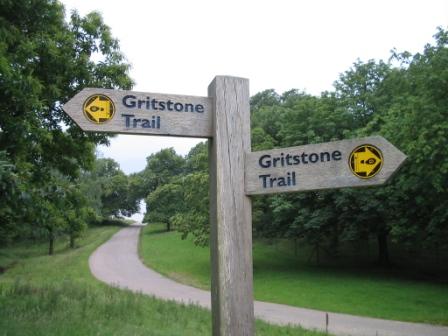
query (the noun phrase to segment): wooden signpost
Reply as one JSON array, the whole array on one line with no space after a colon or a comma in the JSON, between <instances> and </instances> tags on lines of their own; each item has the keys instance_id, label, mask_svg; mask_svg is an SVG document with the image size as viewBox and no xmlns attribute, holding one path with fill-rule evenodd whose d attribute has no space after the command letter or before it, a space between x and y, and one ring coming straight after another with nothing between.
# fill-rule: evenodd
<instances>
[{"instance_id":1,"label":"wooden signpost","mask_svg":"<svg viewBox=\"0 0 448 336\"><path fill-rule=\"evenodd\" d=\"M209 86L208 97L199 97L89 88L83 90L64 105L65 112L85 131L114 133L209 138L211 252L212 268L212 300L213 336L249 336L254 334L253 284L252 273L252 234L251 201L249 195L324 189L331 188L371 186L384 183L404 161L406 156L380 136L256 152L251 152L250 128L249 81L242 78L217 76Z\"/></svg>"},{"instance_id":2,"label":"wooden signpost","mask_svg":"<svg viewBox=\"0 0 448 336\"><path fill-rule=\"evenodd\" d=\"M210 203L212 281L212 299L213 335L229 335L242 336L254 334L253 284L252 277L252 240L251 199L245 194L244 185L244 162L245 154L251 150L250 129L249 83L247 79L228 77L216 77L209 87L209 96L213 98L215 112L213 126L214 133L213 138L209 141Z\"/></svg>"}]
</instances>

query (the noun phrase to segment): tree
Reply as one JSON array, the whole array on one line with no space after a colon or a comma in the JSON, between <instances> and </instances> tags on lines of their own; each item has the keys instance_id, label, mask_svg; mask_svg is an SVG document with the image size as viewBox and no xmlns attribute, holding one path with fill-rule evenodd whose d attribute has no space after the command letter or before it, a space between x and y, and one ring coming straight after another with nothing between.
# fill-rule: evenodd
<instances>
[{"instance_id":1,"label":"tree","mask_svg":"<svg viewBox=\"0 0 448 336\"><path fill-rule=\"evenodd\" d=\"M170 231L173 226L182 233L182 239L187 238L191 233L195 244L203 246L208 244L209 238L209 227L208 162L208 147L206 143L201 142L191 149L184 159L176 154L173 149L164 152L162 151L149 157L145 174L149 175L148 168L153 167L152 173L156 171L160 172L158 187L146 197L147 211L143 221L162 222L167 224L167 230ZM167 163L166 167L161 165L162 161Z\"/></svg>"},{"instance_id":2,"label":"tree","mask_svg":"<svg viewBox=\"0 0 448 336\"><path fill-rule=\"evenodd\" d=\"M359 60L353 64L353 67L340 76L340 77L334 84L336 96L341 107L351 115L354 128L364 127L372 118L375 114L384 111L384 101L389 95L382 95L381 87L384 80L391 72L391 66L383 61L375 62L374 60L370 60L366 63Z\"/></svg>"},{"instance_id":3,"label":"tree","mask_svg":"<svg viewBox=\"0 0 448 336\"><path fill-rule=\"evenodd\" d=\"M120 168L118 163L112 159L108 158L96 159L93 171L84 174L82 182L82 188L85 192L91 205L95 207L98 215L104 218L112 216L118 217L122 215L129 216L138 211L139 207L139 199L135 198L132 192L131 181Z\"/></svg>"},{"instance_id":4,"label":"tree","mask_svg":"<svg viewBox=\"0 0 448 336\"><path fill-rule=\"evenodd\" d=\"M389 198L394 201L398 211L394 211L393 224L391 231L393 238L410 243L410 245L439 250L448 249L448 245L445 238L448 233L448 164L446 158L448 154L447 144L448 134L448 98L446 94L448 86L448 32L439 28L435 38L435 45L427 44L422 52L412 56L409 52L393 55L403 65L386 84L394 88L394 99L381 123L381 132L408 155L407 163L395 179Z\"/></svg>"},{"instance_id":5,"label":"tree","mask_svg":"<svg viewBox=\"0 0 448 336\"><path fill-rule=\"evenodd\" d=\"M182 186L179 184L169 183L167 184L161 185L147 197L146 201L147 207L147 211L144 218L144 222L159 222L166 223L167 227L167 231L171 231L174 215L179 212L183 212L184 205Z\"/></svg>"},{"instance_id":6,"label":"tree","mask_svg":"<svg viewBox=\"0 0 448 336\"><path fill-rule=\"evenodd\" d=\"M426 45L423 52L415 55L405 52L400 54L394 53L392 58L399 63L398 67L384 71L380 70L380 75L373 77L380 78L365 99L371 101L372 111L355 133L361 135L376 133L381 134L409 156L404 166L388 185L370 189L368 193L361 190L347 190L340 193L336 200L340 219L345 221L346 230L353 236L361 236L368 232L376 237L378 245L378 262L383 265L391 264L388 242L392 241L413 251L416 255L426 250L446 251L448 247L444 238L448 232L446 223L448 218L447 199L448 168L445 158L448 154L446 143L448 129L446 107L448 102L446 95L448 76L446 69L448 65L448 34L441 28L435 36L436 41L435 45ZM352 214L349 219L346 210L351 210ZM384 64L380 68L384 70Z\"/></svg>"},{"instance_id":7,"label":"tree","mask_svg":"<svg viewBox=\"0 0 448 336\"><path fill-rule=\"evenodd\" d=\"M168 148L160 151L147 157L147 164L144 170L137 174L138 176L133 177L134 181L139 181L139 187L133 193L133 198L136 199L138 198L146 200L146 215L144 220L146 221L150 213L154 209L150 203L151 194L161 187L170 183L175 176L180 176L185 170L185 161L183 157L177 154L173 148ZM167 222L168 225L171 225Z\"/></svg>"},{"instance_id":8,"label":"tree","mask_svg":"<svg viewBox=\"0 0 448 336\"><path fill-rule=\"evenodd\" d=\"M157 189L160 186L168 183L174 177L184 172L184 159L179 154L178 156L173 148L168 148L151 155L146 159L147 163L146 167L140 174L143 181L143 185L146 191L146 195Z\"/></svg>"},{"instance_id":9,"label":"tree","mask_svg":"<svg viewBox=\"0 0 448 336\"><path fill-rule=\"evenodd\" d=\"M0 199L0 244L4 244L8 243L16 237L19 233L19 228L14 224L21 219L20 213L15 210L22 206L23 206L25 201L20 189L20 181L17 175L16 168L8 159L6 152L2 151L0 154L0 192L2 196Z\"/></svg>"},{"instance_id":10,"label":"tree","mask_svg":"<svg viewBox=\"0 0 448 336\"><path fill-rule=\"evenodd\" d=\"M36 0L34 1L3 1L0 5L0 97L0 151L5 152L9 162L14 166L14 174L7 175L11 185L20 180L20 192L8 191L9 207L11 213L23 213L23 218L30 220L24 224L33 225L33 216L23 212L34 211L31 205L23 209L27 197L49 209L49 214L57 210L56 199L47 196L48 177L54 170L74 181L81 171L90 169L94 161L94 149L95 144L108 142L108 136L101 134L86 134L80 130L62 110L63 104L86 86L129 89L133 85L128 75L129 66L125 61L118 44L98 13L91 13L82 18L74 11L67 23L63 7L58 1L48 0ZM8 216L8 227L15 226L14 217Z\"/></svg>"},{"instance_id":11,"label":"tree","mask_svg":"<svg viewBox=\"0 0 448 336\"><path fill-rule=\"evenodd\" d=\"M378 263L385 265L390 263L389 246L390 240L417 250L430 246L436 246L438 250L446 248L446 242L443 238L447 233L447 181L446 150L447 128L446 122L447 90L447 33L441 28L436 36L436 45L426 45L423 54L394 53L394 60L400 64L396 67L382 61L357 62L336 81L334 92L325 92L318 98L292 89L280 96L271 90L256 95L252 102L252 144L254 149L266 149L274 147L284 147L378 134L384 136L408 155L408 162L388 185L376 188L318 192L257 197L254 201L254 228L257 235L304 238L313 245L327 245L331 253L337 255L339 241L362 241L374 236L378 246Z\"/></svg>"},{"instance_id":12,"label":"tree","mask_svg":"<svg viewBox=\"0 0 448 336\"><path fill-rule=\"evenodd\" d=\"M206 246L209 242L210 225L209 220L209 181L208 158L208 143L199 143L189 151L185 159L185 174L181 177L176 179L178 183L182 186L184 207L182 212L175 214L173 221L177 231L182 233L182 240L191 235L195 244L201 246Z\"/></svg>"},{"instance_id":13,"label":"tree","mask_svg":"<svg viewBox=\"0 0 448 336\"><path fill-rule=\"evenodd\" d=\"M257 128L263 129L264 133L270 137L276 145L278 139L278 133L281 126L279 117L284 110L281 106L281 97L272 89L270 90L266 90L257 94L251 98L250 102L251 110L251 127L253 130Z\"/></svg>"},{"instance_id":14,"label":"tree","mask_svg":"<svg viewBox=\"0 0 448 336\"><path fill-rule=\"evenodd\" d=\"M196 245L205 246L209 243L210 226L209 217L209 178L208 173L200 172L201 171L189 174L182 178L181 182L183 193L183 202L184 206L182 212L177 212L174 217L173 220L177 230L182 233L182 239L186 239L190 233L193 237L193 241Z\"/></svg>"},{"instance_id":15,"label":"tree","mask_svg":"<svg viewBox=\"0 0 448 336\"><path fill-rule=\"evenodd\" d=\"M78 184L71 184L67 186L66 195L66 208L64 212L64 216L67 222L66 231L69 236L69 244L71 248L76 248L76 239L78 239L87 228L89 222L93 222L95 217L94 214L94 209L89 205L89 201L81 191Z\"/></svg>"},{"instance_id":16,"label":"tree","mask_svg":"<svg viewBox=\"0 0 448 336\"><path fill-rule=\"evenodd\" d=\"M189 151L185 158L185 173L187 174L191 173L198 172L208 173L209 166L208 163L208 142L200 142Z\"/></svg>"},{"instance_id":17,"label":"tree","mask_svg":"<svg viewBox=\"0 0 448 336\"><path fill-rule=\"evenodd\" d=\"M48 254L53 256L55 242L56 238L66 229L67 223L65 215L65 210L67 210L66 180L56 171L52 171L50 176L48 176L47 182L45 188L36 189L33 194L33 215L35 215L37 223L44 231L48 241Z\"/></svg>"}]
</instances>

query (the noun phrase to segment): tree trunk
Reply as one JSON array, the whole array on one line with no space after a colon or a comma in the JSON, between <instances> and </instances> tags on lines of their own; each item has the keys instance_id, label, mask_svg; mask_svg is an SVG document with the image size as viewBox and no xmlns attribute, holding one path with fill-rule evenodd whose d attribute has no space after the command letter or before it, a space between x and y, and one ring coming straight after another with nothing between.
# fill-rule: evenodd
<instances>
[{"instance_id":1,"label":"tree trunk","mask_svg":"<svg viewBox=\"0 0 448 336\"><path fill-rule=\"evenodd\" d=\"M320 243L318 242L316 243L315 244L315 249L316 257L316 261L317 265L320 265Z\"/></svg>"},{"instance_id":2,"label":"tree trunk","mask_svg":"<svg viewBox=\"0 0 448 336\"><path fill-rule=\"evenodd\" d=\"M339 233L339 226L336 222L333 226L333 229L331 241L331 251L332 257L339 257Z\"/></svg>"},{"instance_id":3,"label":"tree trunk","mask_svg":"<svg viewBox=\"0 0 448 336\"><path fill-rule=\"evenodd\" d=\"M171 230L171 224L168 220L167 222L167 231L170 232Z\"/></svg>"},{"instance_id":4,"label":"tree trunk","mask_svg":"<svg viewBox=\"0 0 448 336\"><path fill-rule=\"evenodd\" d=\"M377 237L378 245L378 263L383 266L389 266L390 264L389 254L388 243L388 233L387 231L383 231L379 233L378 233Z\"/></svg>"},{"instance_id":5,"label":"tree trunk","mask_svg":"<svg viewBox=\"0 0 448 336\"><path fill-rule=\"evenodd\" d=\"M70 248L74 249L75 247L75 237L74 235L70 235Z\"/></svg>"},{"instance_id":6,"label":"tree trunk","mask_svg":"<svg viewBox=\"0 0 448 336\"><path fill-rule=\"evenodd\" d=\"M320 265L320 246L318 243L316 246L316 260L318 265Z\"/></svg>"},{"instance_id":7,"label":"tree trunk","mask_svg":"<svg viewBox=\"0 0 448 336\"><path fill-rule=\"evenodd\" d=\"M54 235L53 230L50 230L49 235L49 255L53 255L54 253L54 243L55 239Z\"/></svg>"}]
</instances>

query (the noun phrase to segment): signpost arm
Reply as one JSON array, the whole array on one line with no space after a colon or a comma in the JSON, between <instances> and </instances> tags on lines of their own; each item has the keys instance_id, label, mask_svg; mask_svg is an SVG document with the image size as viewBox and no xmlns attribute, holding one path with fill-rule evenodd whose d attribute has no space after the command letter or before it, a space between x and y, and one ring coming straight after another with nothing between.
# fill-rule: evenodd
<instances>
[{"instance_id":1,"label":"signpost arm","mask_svg":"<svg viewBox=\"0 0 448 336\"><path fill-rule=\"evenodd\" d=\"M245 195L244 167L245 153L251 151L250 130L249 80L240 78L217 76L209 86L209 97L213 99L214 117L212 130L213 136L209 141L210 179L210 206L212 277L212 298L213 336L241 336L254 335L253 285L252 262L252 236L251 199Z\"/></svg>"}]
</instances>

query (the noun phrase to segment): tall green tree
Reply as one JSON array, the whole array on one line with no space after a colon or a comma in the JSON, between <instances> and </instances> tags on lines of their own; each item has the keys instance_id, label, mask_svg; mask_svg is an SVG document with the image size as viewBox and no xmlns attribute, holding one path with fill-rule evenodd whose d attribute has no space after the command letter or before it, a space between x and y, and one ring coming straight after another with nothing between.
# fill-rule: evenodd
<instances>
[{"instance_id":1,"label":"tall green tree","mask_svg":"<svg viewBox=\"0 0 448 336\"><path fill-rule=\"evenodd\" d=\"M81 182L82 183L81 190L84 190L87 197L92 207L96 209L98 215L103 218L107 218L111 216L119 217L122 216L129 216L138 211L139 205L139 200L133 196L131 179L127 177L121 169L118 163L112 159L108 158L102 158L96 160L92 171L85 173Z\"/></svg>"},{"instance_id":2,"label":"tall green tree","mask_svg":"<svg viewBox=\"0 0 448 336\"><path fill-rule=\"evenodd\" d=\"M160 151L147 157L147 163L144 170L132 177L132 178L137 186L133 192L133 199L146 199L146 215L144 219L146 221L152 209L152 205L150 203L150 195L158 189L158 188L168 184L177 176L179 176L185 172L185 161L183 157L177 154L173 148L167 148Z\"/></svg>"},{"instance_id":3,"label":"tall green tree","mask_svg":"<svg viewBox=\"0 0 448 336\"><path fill-rule=\"evenodd\" d=\"M434 250L447 249L448 219L448 151L447 143L448 135L448 98L446 94L448 87L448 31L439 28L435 38L435 43L426 45L422 53L411 55L407 53L395 54L396 59L403 64L387 84L395 88L394 99L383 120L376 121L381 125L381 132L408 155L407 163L395 179L389 196L395 203L396 208L391 232L393 238L406 241L425 250L429 248Z\"/></svg>"},{"instance_id":4,"label":"tall green tree","mask_svg":"<svg viewBox=\"0 0 448 336\"><path fill-rule=\"evenodd\" d=\"M71 248L76 248L76 239L80 238L85 230L87 229L88 224L96 221L94 209L89 203L89 199L81 191L79 183L72 183L66 186L66 205L64 211L64 215L66 222L66 227L65 231L69 237L69 244Z\"/></svg>"},{"instance_id":5,"label":"tall green tree","mask_svg":"<svg viewBox=\"0 0 448 336\"><path fill-rule=\"evenodd\" d=\"M147 164L144 170L140 174L142 183L141 185L144 192L143 198L150 193L155 190L160 186L168 183L174 177L184 172L184 158L175 152L174 148L166 148L146 158Z\"/></svg>"},{"instance_id":6,"label":"tall green tree","mask_svg":"<svg viewBox=\"0 0 448 336\"><path fill-rule=\"evenodd\" d=\"M166 223L168 232L174 226L177 231L181 232L183 239L191 235L195 244L203 246L208 244L209 238L209 226L208 163L208 144L201 142L190 150L184 159L180 160L173 150L159 152L149 157L147 169L151 160L162 157L170 158L164 162L171 162L171 170L166 170L154 164L160 164L161 160L155 160L152 164L152 168L157 167L158 171L162 171L162 178L158 180L160 183L155 190L150 193L146 199L147 209L145 216L144 221L149 222L161 222Z\"/></svg>"},{"instance_id":7,"label":"tall green tree","mask_svg":"<svg viewBox=\"0 0 448 336\"><path fill-rule=\"evenodd\" d=\"M255 95L252 106L252 144L254 149L291 146L378 134L384 136L408 155L408 161L388 185L376 188L313 192L267 197L257 197L254 201L254 226L256 234L306 239L312 245L326 245L326 249L336 255L339 242L358 242L373 238L378 242L378 262L385 265L390 263L389 243L394 242L417 251L424 251L429 245L439 251L446 248L447 199L446 135L447 105L446 96L447 71L447 33L441 28L436 35L436 43L426 45L423 52L415 55L405 52L400 54L396 53L390 62L377 61L357 62L335 82L335 90L315 97L293 89L281 95L268 91Z\"/></svg>"},{"instance_id":8,"label":"tall green tree","mask_svg":"<svg viewBox=\"0 0 448 336\"><path fill-rule=\"evenodd\" d=\"M404 166L388 185L367 190L347 190L340 193L336 200L340 220L351 237L357 239L367 233L375 237L378 244L378 261L384 265L390 264L391 258L388 243L393 242L408 248L414 255L425 254L430 255L438 251L447 251L446 241L448 212L446 212L448 195L447 191L448 171L445 158L448 153L446 146L447 132L447 99L443 91L447 89L448 74L445 70L448 66L447 32L440 28L435 37L435 44L426 45L423 52L412 55L407 52L393 54L393 61L398 65L386 71L386 75L377 83L367 97L373 102L368 121L355 130L355 134L363 135L374 134L382 135L407 154L408 159ZM380 74L375 78L380 78L384 66L381 64ZM351 212L351 216L346 215Z\"/></svg>"},{"instance_id":9,"label":"tall green tree","mask_svg":"<svg viewBox=\"0 0 448 336\"><path fill-rule=\"evenodd\" d=\"M18 235L21 227L16 225L22 218L21 213L16 210L27 205L21 191L21 185L15 165L11 163L5 151L0 151L0 194L2 195L0 198L0 244L4 244L8 243Z\"/></svg>"},{"instance_id":10,"label":"tall green tree","mask_svg":"<svg viewBox=\"0 0 448 336\"><path fill-rule=\"evenodd\" d=\"M179 183L169 183L158 186L158 188L149 194L145 201L147 205L147 211L144 218L144 222L157 222L166 223L167 227L167 231L171 231L174 217L177 213L183 213L185 205L183 195L182 185Z\"/></svg>"},{"instance_id":11,"label":"tall green tree","mask_svg":"<svg viewBox=\"0 0 448 336\"><path fill-rule=\"evenodd\" d=\"M183 205L184 203L183 211L175 214L173 221L177 231L182 232L182 239L186 239L188 236L192 236L193 241L196 245L203 246L208 245L209 241L210 226L209 219L209 181L208 158L208 144L204 142L198 144L190 150L185 159L186 170L184 175L176 180L182 187Z\"/></svg>"},{"instance_id":12,"label":"tall green tree","mask_svg":"<svg viewBox=\"0 0 448 336\"><path fill-rule=\"evenodd\" d=\"M36 189L33 190L33 204L32 208L28 210L32 213L39 228L43 230L45 236L48 242L48 254L53 256L55 243L58 236L62 235L67 226L67 220L65 215L65 211L69 210L67 205L67 193L66 195L68 181L59 173L53 170L47 178L45 187Z\"/></svg>"},{"instance_id":13,"label":"tall green tree","mask_svg":"<svg viewBox=\"0 0 448 336\"><path fill-rule=\"evenodd\" d=\"M356 129L363 127L378 113L384 112L384 105L390 95L382 90L384 79L392 72L390 64L381 61L377 62L373 60L366 62L358 60L350 69L344 72L334 84L338 105L345 111L350 114L352 122L352 127Z\"/></svg>"},{"instance_id":14,"label":"tall green tree","mask_svg":"<svg viewBox=\"0 0 448 336\"><path fill-rule=\"evenodd\" d=\"M94 149L95 144L108 142L108 136L101 134L86 134L80 130L62 110L63 104L85 87L96 87L130 89L133 84L128 75L129 67L119 49L118 41L112 37L111 32L98 13L94 12L82 17L75 12L66 20L63 6L60 2L53 0L33 0L29 1L1 1L0 9L0 151L5 152L14 169L10 184L17 178L20 182L20 193L9 192L8 196L11 212L26 212L28 208L11 207L15 204L25 204L21 198L41 198L35 204L49 202L53 204L45 195L47 180L54 170L71 179L75 179L81 170L89 170L94 162ZM11 216L8 225L17 225ZM23 218L32 218L31 214Z\"/></svg>"}]
</instances>

